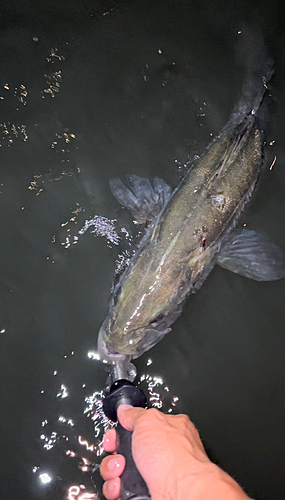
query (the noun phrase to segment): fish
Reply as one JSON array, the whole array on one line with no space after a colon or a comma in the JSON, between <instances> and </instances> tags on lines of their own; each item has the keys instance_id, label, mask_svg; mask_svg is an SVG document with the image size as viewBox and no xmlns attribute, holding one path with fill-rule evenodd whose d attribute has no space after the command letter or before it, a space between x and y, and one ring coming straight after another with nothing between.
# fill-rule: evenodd
<instances>
[{"instance_id":1,"label":"fish","mask_svg":"<svg viewBox=\"0 0 285 500\"><path fill-rule=\"evenodd\" d=\"M178 187L173 191L164 180L157 177L152 181L132 174L127 177L127 186L118 178L110 180L111 191L121 205L129 209L138 225L147 222L148 226L127 267L123 272L113 290L108 313L100 329L98 337L98 350L101 358L108 362L126 357L135 359L154 346L171 330L171 326L182 312L183 306L190 295L198 291L216 264L233 272L258 281L271 281L281 279L285 274L282 251L264 235L256 231L238 227L238 221L256 186L264 160L264 133L261 128L258 112L274 71L272 59L267 59L261 71L255 71L244 86L242 96L222 131L210 144L203 155L190 168Z\"/></svg>"}]
</instances>

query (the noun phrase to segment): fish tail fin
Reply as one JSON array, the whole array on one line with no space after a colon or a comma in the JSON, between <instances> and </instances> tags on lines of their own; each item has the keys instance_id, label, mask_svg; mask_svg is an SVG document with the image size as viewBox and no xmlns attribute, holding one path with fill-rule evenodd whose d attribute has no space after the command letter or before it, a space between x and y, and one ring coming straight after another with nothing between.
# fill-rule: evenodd
<instances>
[{"instance_id":1,"label":"fish tail fin","mask_svg":"<svg viewBox=\"0 0 285 500\"><path fill-rule=\"evenodd\" d=\"M264 95L268 88L268 84L274 73L274 62L267 52L264 41L260 33L249 31L246 27L242 31L241 39L237 47L237 60L244 68L245 75L244 82L242 89L242 95L237 105L234 109L230 119L225 128L230 130L241 123L248 114L256 115L263 100Z\"/></svg>"}]
</instances>

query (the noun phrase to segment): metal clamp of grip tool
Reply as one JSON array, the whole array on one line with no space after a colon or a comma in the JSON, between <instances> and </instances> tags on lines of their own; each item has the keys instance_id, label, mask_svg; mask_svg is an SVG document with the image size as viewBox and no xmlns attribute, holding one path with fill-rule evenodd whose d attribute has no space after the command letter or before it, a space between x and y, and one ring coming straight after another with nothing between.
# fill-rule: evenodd
<instances>
[{"instance_id":1,"label":"metal clamp of grip tool","mask_svg":"<svg viewBox=\"0 0 285 500\"><path fill-rule=\"evenodd\" d=\"M118 445L117 451L125 457L126 461L126 465L121 477L121 500L150 500L151 498L146 484L137 469L132 456L132 432L126 430L118 423L117 427ZM133 385L129 380L121 379L114 382L110 387L110 391L105 397L103 403L103 408L105 415L113 421L117 421L117 410L120 404L127 404L144 408L146 404L146 398L144 393Z\"/></svg>"}]
</instances>

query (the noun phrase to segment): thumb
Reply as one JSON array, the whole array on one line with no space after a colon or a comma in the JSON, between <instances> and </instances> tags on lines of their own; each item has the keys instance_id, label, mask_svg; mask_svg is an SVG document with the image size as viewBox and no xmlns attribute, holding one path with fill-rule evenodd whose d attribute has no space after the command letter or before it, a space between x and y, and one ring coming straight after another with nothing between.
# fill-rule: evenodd
<instances>
[{"instance_id":1,"label":"thumb","mask_svg":"<svg viewBox=\"0 0 285 500\"><path fill-rule=\"evenodd\" d=\"M130 405L120 405L118 408L117 413L118 419L120 423L125 429L130 431L134 431L135 426L136 422L140 416L141 416L145 413L145 409L141 408L133 407Z\"/></svg>"}]
</instances>

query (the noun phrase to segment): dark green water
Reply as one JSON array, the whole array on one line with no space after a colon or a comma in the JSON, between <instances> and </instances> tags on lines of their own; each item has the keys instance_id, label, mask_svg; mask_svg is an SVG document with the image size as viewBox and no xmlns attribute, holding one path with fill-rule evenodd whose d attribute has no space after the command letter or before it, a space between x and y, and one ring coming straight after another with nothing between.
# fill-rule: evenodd
<instances>
[{"instance_id":1,"label":"dark green water","mask_svg":"<svg viewBox=\"0 0 285 500\"><path fill-rule=\"evenodd\" d=\"M69 233L75 236L85 220L98 215L118 220L117 226L133 230L131 219L112 198L108 184L110 178L132 173L143 176L160 176L175 187L191 157L201 153L226 122L240 94L244 71L236 57L235 49L245 25L260 30L275 61L276 73L271 85L270 124L267 140L276 142L266 150L266 164L258 187L241 221L249 227L264 231L285 251L285 178L284 119L285 35L281 2L252 2L130 1L74 1L44 2L2 2L0 8L0 100L1 308L0 312L1 376L1 494L6 500L65 499L71 485L85 485L87 490L72 490L71 499L79 499L84 492L94 493L90 470L83 472L79 467L83 456L96 463L100 461L77 440L94 442L92 420L82 414L86 406L83 398L103 389L106 377L101 367L87 359L87 352L96 348L97 333L107 311L111 283L117 255L127 248L127 242L108 246L105 239L87 233L67 249L63 244ZM189 414L196 424L212 458L237 479L250 495L259 500L281 500L284 496L284 411L285 369L284 358L285 282L255 283L216 267L198 294L190 299L168 337L136 362L139 374L159 375L170 389L166 407L177 395L179 411ZM52 480L45 486L39 477L45 472ZM62 398L62 384L67 388L68 397ZM74 451L76 458L65 454L69 450ZM101 487L96 473L92 480ZM271 172L269 167L276 155L276 161Z\"/></svg>"}]
</instances>

